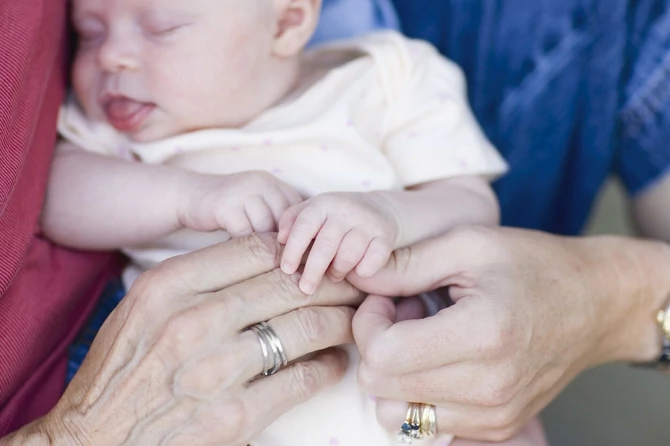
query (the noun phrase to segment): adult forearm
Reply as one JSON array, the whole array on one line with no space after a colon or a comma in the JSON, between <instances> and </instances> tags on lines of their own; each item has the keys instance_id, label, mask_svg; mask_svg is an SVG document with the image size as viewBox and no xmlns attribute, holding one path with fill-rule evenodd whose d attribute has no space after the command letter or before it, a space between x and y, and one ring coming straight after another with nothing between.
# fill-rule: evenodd
<instances>
[{"instance_id":1,"label":"adult forearm","mask_svg":"<svg viewBox=\"0 0 670 446\"><path fill-rule=\"evenodd\" d=\"M124 246L131 246L162 237L179 228L178 201L188 179L188 174L179 170L161 166L150 166L107 158L78 151L57 154L53 164L42 221L43 232L56 242L70 247L84 249L114 249Z\"/></svg>"}]
</instances>

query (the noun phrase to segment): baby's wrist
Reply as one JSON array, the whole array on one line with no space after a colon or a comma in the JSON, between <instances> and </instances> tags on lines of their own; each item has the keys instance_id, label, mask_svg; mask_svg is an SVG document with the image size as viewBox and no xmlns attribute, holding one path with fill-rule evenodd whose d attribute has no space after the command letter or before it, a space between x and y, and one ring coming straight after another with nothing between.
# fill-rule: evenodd
<instances>
[{"instance_id":1,"label":"baby's wrist","mask_svg":"<svg viewBox=\"0 0 670 446\"><path fill-rule=\"evenodd\" d=\"M201 199L208 189L207 184L211 182L206 175L185 171L175 180L175 202L176 219L180 229L188 228L193 226L193 221L197 218L194 214L195 203Z\"/></svg>"},{"instance_id":2,"label":"baby's wrist","mask_svg":"<svg viewBox=\"0 0 670 446\"><path fill-rule=\"evenodd\" d=\"M375 204L385 217L390 225L395 231L394 250L405 246L412 243L406 241L408 233L405 220L401 211L399 204L393 194L393 191L377 191L370 194L374 199Z\"/></svg>"}]
</instances>

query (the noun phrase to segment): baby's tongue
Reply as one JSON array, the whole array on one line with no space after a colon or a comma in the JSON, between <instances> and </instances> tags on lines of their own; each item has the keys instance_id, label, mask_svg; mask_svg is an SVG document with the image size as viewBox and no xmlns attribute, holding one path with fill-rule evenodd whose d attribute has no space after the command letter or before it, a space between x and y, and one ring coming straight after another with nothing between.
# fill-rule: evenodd
<instances>
[{"instance_id":1,"label":"baby's tongue","mask_svg":"<svg viewBox=\"0 0 670 446\"><path fill-rule=\"evenodd\" d=\"M116 98L107 103L106 110L107 114L114 119L125 119L134 115L142 109L146 104L126 98Z\"/></svg>"}]
</instances>

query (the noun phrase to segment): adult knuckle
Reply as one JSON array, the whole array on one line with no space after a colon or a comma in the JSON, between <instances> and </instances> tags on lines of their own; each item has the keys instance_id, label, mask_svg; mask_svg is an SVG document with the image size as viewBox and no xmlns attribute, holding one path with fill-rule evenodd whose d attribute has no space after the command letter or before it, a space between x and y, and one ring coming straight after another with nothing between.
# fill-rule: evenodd
<instances>
[{"instance_id":1,"label":"adult knuckle","mask_svg":"<svg viewBox=\"0 0 670 446\"><path fill-rule=\"evenodd\" d=\"M270 270L278 267L281 255L281 248L274 235L265 233L253 233L244 238L243 246L246 250L247 256L257 262L259 262L268 270Z\"/></svg>"},{"instance_id":2,"label":"adult knuckle","mask_svg":"<svg viewBox=\"0 0 670 446\"><path fill-rule=\"evenodd\" d=\"M195 338L202 329L202 323L197 310L190 309L175 313L168 317L163 326L163 332L161 337L159 343L169 351L176 353L184 352L192 349Z\"/></svg>"},{"instance_id":3,"label":"adult knuckle","mask_svg":"<svg viewBox=\"0 0 670 446\"><path fill-rule=\"evenodd\" d=\"M161 265L145 272L138 277L132 285L127 295L126 299L132 299L143 308L152 311L160 306L165 306L165 293L166 291L163 270L166 269L165 265Z\"/></svg>"},{"instance_id":4,"label":"adult knuckle","mask_svg":"<svg viewBox=\"0 0 670 446\"><path fill-rule=\"evenodd\" d=\"M301 400L304 401L309 399L315 395L320 389L320 381L319 372L313 364L306 362L296 362L291 368L290 392Z\"/></svg>"},{"instance_id":5,"label":"adult knuckle","mask_svg":"<svg viewBox=\"0 0 670 446\"><path fill-rule=\"evenodd\" d=\"M494 432L505 432L512 431L511 436L514 434L514 429L517 423L519 413L510 406L506 406L495 410L490 416L490 426Z\"/></svg>"},{"instance_id":6,"label":"adult knuckle","mask_svg":"<svg viewBox=\"0 0 670 446\"><path fill-rule=\"evenodd\" d=\"M303 307L295 311L298 326L303 340L309 345L317 344L323 341L327 335L328 322L323 313L312 307Z\"/></svg>"},{"instance_id":7,"label":"adult knuckle","mask_svg":"<svg viewBox=\"0 0 670 446\"><path fill-rule=\"evenodd\" d=\"M216 300L214 304L216 306L215 313L218 315L223 315L230 320L234 319L236 315L240 314L249 308L249 303L245 296L225 289L220 295L221 298ZM214 314L214 311L210 312Z\"/></svg>"},{"instance_id":8,"label":"adult knuckle","mask_svg":"<svg viewBox=\"0 0 670 446\"><path fill-rule=\"evenodd\" d=\"M306 305L310 302L307 296L305 302L298 302L298 296L304 296L299 290L298 286L299 282L299 274L295 274L289 275L278 269L272 271L270 278L271 278L269 283L270 291L275 295L292 305Z\"/></svg>"},{"instance_id":9,"label":"adult knuckle","mask_svg":"<svg viewBox=\"0 0 670 446\"><path fill-rule=\"evenodd\" d=\"M506 426L491 430L486 436L486 440L492 442L496 443L500 443L505 442L513 438L516 434L518 429L512 426Z\"/></svg>"}]
</instances>

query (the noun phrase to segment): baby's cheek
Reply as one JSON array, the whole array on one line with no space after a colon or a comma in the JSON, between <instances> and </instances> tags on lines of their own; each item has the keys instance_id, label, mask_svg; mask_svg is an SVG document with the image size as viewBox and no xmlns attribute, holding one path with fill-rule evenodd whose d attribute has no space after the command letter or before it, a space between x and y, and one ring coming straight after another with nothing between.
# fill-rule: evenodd
<instances>
[{"instance_id":1,"label":"baby's cheek","mask_svg":"<svg viewBox=\"0 0 670 446\"><path fill-rule=\"evenodd\" d=\"M99 91L97 79L97 71L88 60L88 56L81 59L77 59L74 65L72 75L72 83L73 91L78 102L83 107L85 112L89 117L97 119L102 118L102 113L97 105L98 101Z\"/></svg>"}]
</instances>

